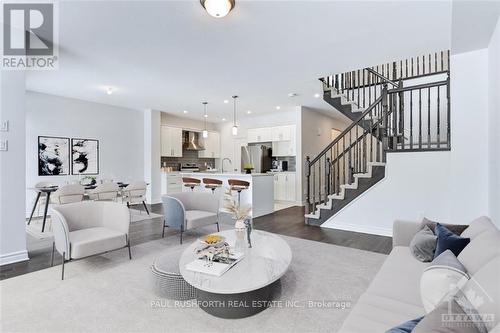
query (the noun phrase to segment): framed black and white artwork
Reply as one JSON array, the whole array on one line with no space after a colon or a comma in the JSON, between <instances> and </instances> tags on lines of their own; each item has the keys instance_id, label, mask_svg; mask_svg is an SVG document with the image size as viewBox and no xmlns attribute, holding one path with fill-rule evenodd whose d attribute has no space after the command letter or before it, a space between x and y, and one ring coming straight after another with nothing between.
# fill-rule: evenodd
<instances>
[{"instance_id":1,"label":"framed black and white artwork","mask_svg":"<svg viewBox=\"0 0 500 333\"><path fill-rule=\"evenodd\" d=\"M99 173L99 141L94 139L87 139L71 138L72 156L72 175L95 175Z\"/></svg>"},{"instance_id":2,"label":"framed black and white artwork","mask_svg":"<svg viewBox=\"0 0 500 333\"><path fill-rule=\"evenodd\" d=\"M38 139L38 176L45 176L70 175L70 162L69 158L70 150L70 138L59 137L39 136Z\"/></svg>"}]
</instances>

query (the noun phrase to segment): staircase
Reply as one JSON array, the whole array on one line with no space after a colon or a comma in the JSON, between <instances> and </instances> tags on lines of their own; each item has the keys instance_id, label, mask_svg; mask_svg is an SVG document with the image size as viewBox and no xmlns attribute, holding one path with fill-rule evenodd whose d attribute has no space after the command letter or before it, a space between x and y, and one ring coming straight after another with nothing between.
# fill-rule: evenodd
<instances>
[{"instance_id":1,"label":"staircase","mask_svg":"<svg viewBox=\"0 0 500 333\"><path fill-rule=\"evenodd\" d=\"M449 50L435 53L353 71L337 74L320 79L323 84L323 99L329 104L352 121L347 128L315 157L307 157L305 165L306 187L306 224L319 226L325 222L385 177L386 153L433 151L450 150L450 95Z\"/></svg>"}]
</instances>

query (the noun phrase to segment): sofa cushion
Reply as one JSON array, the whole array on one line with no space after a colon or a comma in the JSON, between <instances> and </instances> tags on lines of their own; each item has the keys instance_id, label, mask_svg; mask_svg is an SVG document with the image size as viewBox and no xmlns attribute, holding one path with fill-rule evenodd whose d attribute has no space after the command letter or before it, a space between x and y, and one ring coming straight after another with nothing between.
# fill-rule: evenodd
<instances>
[{"instance_id":1,"label":"sofa cushion","mask_svg":"<svg viewBox=\"0 0 500 333\"><path fill-rule=\"evenodd\" d=\"M483 265L491 260L495 257L500 255L500 231L495 231L491 232L484 232L475 237L471 241L462 251L459 255L458 258L470 274L476 273Z\"/></svg>"},{"instance_id":2,"label":"sofa cushion","mask_svg":"<svg viewBox=\"0 0 500 333\"><path fill-rule=\"evenodd\" d=\"M211 224L215 224L217 220L217 214L211 212L199 210L188 210L185 212L185 216L187 229L190 229L208 225Z\"/></svg>"},{"instance_id":3,"label":"sofa cushion","mask_svg":"<svg viewBox=\"0 0 500 333\"><path fill-rule=\"evenodd\" d=\"M423 311L419 288L420 278L424 270L429 264L421 262L414 258L408 247L396 247L395 246L370 285L367 291L372 294L377 295L396 300L422 308ZM403 318L400 321L394 322L392 326L385 328L388 329L406 320L417 317L416 316Z\"/></svg>"},{"instance_id":4,"label":"sofa cushion","mask_svg":"<svg viewBox=\"0 0 500 333\"><path fill-rule=\"evenodd\" d=\"M462 289L463 292L469 301L476 309L481 316L483 316L483 320L489 329L499 324L500 316L500 262L500 256L497 256L482 266L471 278Z\"/></svg>"},{"instance_id":5,"label":"sofa cushion","mask_svg":"<svg viewBox=\"0 0 500 333\"><path fill-rule=\"evenodd\" d=\"M462 237L474 239L476 237L480 234L487 231L499 231L489 218L485 216L482 216L472 221L467 229L462 233Z\"/></svg>"},{"instance_id":6,"label":"sofa cushion","mask_svg":"<svg viewBox=\"0 0 500 333\"><path fill-rule=\"evenodd\" d=\"M470 225L458 224L451 224L439 223L444 226L452 232L457 235L461 235L469 226ZM438 223L430 220L426 218L424 218L422 222L423 226L428 226L435 234L435 229Z\"/></svg>"},{"instance_id":7,"label":"sofa cushion","mask_svg":"<svg viewBox=\"0 0 500 333\"><path fill-rule=\"evenodd\" d=\"M430 312L436 308L447 295L457 286L463 286L469 278L466 270L453 253L449 249L437 257L432 262L424 271L420 280L420 290L422 302L427 313Z\"/></svg>"},{"instance_id":8,"label":"sofa cushion","mask_svg":"<svg viewBox=\"0 0 500 333\"><path fill-rule=\"evenodd\" d=\"M423 316L425 312L421 306L417 306L382 296L372 294L368 292L362 295L349 314L348 318L344 322L340 331L343 333L363 333L384 332L406 321L410 318L415 318Z\"/></svg>"},{"instance_id":9,"label":"sofa cushion","mask_svg":"<svg viewBox=\"0 0 500 333\"><path fill-rule=\"evenodd\" d=\"M442 302L431 312L424 317L416 326L411 333L481 333L472 323L467 321L467 314L457 302L452 297L450 300Z\"/></svg>"},{"instance_id":10,"label":"sofa cushion","mask_svg":"<svg viewBox=\"0 0 500 333\"><path fill-rule=\"evenodd\" d=\"M444 226L438 223L435 230L437 238L437 244L435 252L435 257L439 256L442 253L448 249L452 251L457 257L460 253L470 241L470 239L461 237L453 233L448 229Z\"/></svg>"},{"instance_id":11,"label":"sofa cushion","mask_svg":"<svg viewBox=\"0 0 500 333\"><path fill-rule=\"evenodd\" d=\"M71 250L71 259L77 259L113 250L124 247L127 243L125 234L103 227L95 227L73 231L69 233L69 237Z\"/></svg>"},{"instance_id":12,"label":"sofa cushion","mask_svg":"<svg viewBox=\"0 0 500 333\"><path fill-rule=\"evenodd\" d=\"M416 234L413 238L410 243L410 248L415 258L423 262L429 262L433 260L436 247L437 236L435 236L432 230L427 226L423 226L425 227Z\"/></svg>"}]
</instances>

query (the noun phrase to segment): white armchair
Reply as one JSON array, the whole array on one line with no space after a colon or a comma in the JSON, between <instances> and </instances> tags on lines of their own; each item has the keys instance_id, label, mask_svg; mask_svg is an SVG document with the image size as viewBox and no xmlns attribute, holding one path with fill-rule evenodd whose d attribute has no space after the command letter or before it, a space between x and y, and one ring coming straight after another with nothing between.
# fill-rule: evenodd
<instances>
[{"instance_id":1,"label":"white armchair","mask_svg":"<svg viewBox=\"0 0 500 333\"><path fill-rule=\"evenodd\" d=\"M57 190L50 196L52 203L60 205L63 204L78 202L82 201L85 192L85 188L79 184L68 184L70 185L65 185L61 187Z\"/></svg>"},{"instance_id":2,"label":"white armchair","mask_svg":"<svg viewBox=\"0 0 500 333\"><path fill-rule=\"evenodd\" d=\"M162 237L164 237L165 227L169 227L180 231L180 242L182 245L182 240L183 232L188 230L213 224L217 224L217 231L219 231L219 216L220 196L204 192L181 192L162 197L165 218L163 226Z\"/></svg>"},{"instance_id":3,"label":"white armchair","mask_svg":"<svg viewBox=\"0 0 500 333\"><path fill-rule=\"evenodd\" d=\"M89 199L99 201L116 201L116 199L118 194L119 188L118 184L111 182L107 182L109 183L104 183L97 186L95 189L88 191L89 197Z\"/></svg>"},{"instance_id":4,"label":"white armchair","mask_svg":"<svg viewBox=\"0 0 500 333\"><path fill-rule=\"evenodd\" d=\"M130 241L129 237L130 215L128 209L121 204L113 202L104 202L84 201L86 202L72 203L53 207L51 214L53 221L53 228L54 240L51 260L53 265L54 253L55 248L62 256L62 279L64 279L64 263L71 260L75 260L123 248L128 246L129 258L131 260Z\"/></svg>"},{"instance_id":5,"label":"white armchair","mask_svg":"<svg viewBox=\"0 0 500 333\"><path fill-rule=\"evenodd\" d=\"M142 203L148 215L149 215L149 212L145 202L146 198L147 183L143 181L134 182L123 188L122 193L122 198L126 201L127 207L131 208L130 205Z\"/></svg>"}]
</instances>

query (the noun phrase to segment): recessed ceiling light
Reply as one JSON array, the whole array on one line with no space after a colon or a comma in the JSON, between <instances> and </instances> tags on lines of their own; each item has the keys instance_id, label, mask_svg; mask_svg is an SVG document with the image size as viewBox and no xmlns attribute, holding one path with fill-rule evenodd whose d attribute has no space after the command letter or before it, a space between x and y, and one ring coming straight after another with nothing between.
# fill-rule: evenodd
<instances>
[{"instance_id":1,"label":"recessed ceiling light","mask_svg":"<svg viewBox=\"0 0 500 333\"><path fill-rule=\"evenodd\" d=\"M226 121L226 118L222 118L222 121Z\"/></svg>"},{"instance_id":2,"label":"recessed ceiling light","mask_svg":"<svg viewBox=\"0 0 500 333\"><path fill-rule=\"evenodd\" d=\"M189 112L187 110L183 110L183 113L186 114Z\"/></svg>"},{"instance_id":3,"label":"recessed ceiling light","mask_svg":"<svg viewBox=\"0 0 500 333\"><path fill-rule=\"evenodd\" d=\"M280 106L276 106L276 110L280 110L282 108Z\"/></svg>"},{"instance_id":4,"label":"recessed ceiling light","mask_svg":"<svg viewBox=\"0 0 500 333\"><path fill-rule=\"evenodd\" d=\"M319 98L321 96L319 95L321 94L318 93L314 94L315 99L316 98Z\"/></svg>"},{"instance_id":5,"label":"recessed ceiling light","mask_svg":"<svg viewBox=\"0 0 500 333\"><path fill-rule=\"evenodd\" d=\"M208 115L206 114L204 114L204 118L208 118Z\"/></svg>"},{"instance_id":6,"label":"recessed ceiling light","mask_svg":"<svg viewBox=\"0 0 500 333\"><path fill-rule=\"evenodd\" d=\"M225 103L223 104L228 104L230 102L227 100L222 101Z\"/></svg>"},{"instance_id":7,"label":"recessed ceiling light","mask_svg":"<svg viewBox=\"0 0 500 333\"><path fill-rule=\"evenodd\" d=\"M111 95L114 91L115 90L111 87L109 87L106 89L106 93L109 95Z\"/></svg>"},{"instance_id":8,"label":"recessed ceiling light","mask_svg":"<svg viewBox=\"0 0 500 333\"><path fill-rule=\"evenodd\" d=\"M251 114L253 112L251 110L247 110L247 114Z\"/></svg>"}]
</instances>

